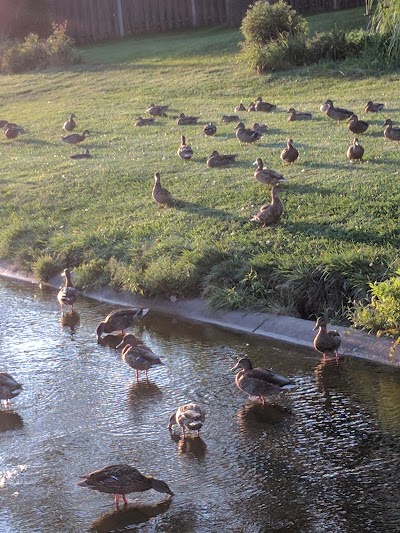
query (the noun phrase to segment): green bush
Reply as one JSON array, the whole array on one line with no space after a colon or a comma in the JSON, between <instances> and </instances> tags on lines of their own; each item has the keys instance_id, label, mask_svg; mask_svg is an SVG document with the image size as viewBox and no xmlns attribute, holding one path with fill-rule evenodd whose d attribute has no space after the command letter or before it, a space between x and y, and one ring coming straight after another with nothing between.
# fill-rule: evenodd
<instances>
[{"instance_id":1,"label":"green bush","mask_svg":"<svg viewBox=\"0 0 400 533\"><path fill-rule=\"evenodd\" d=\"M364 30L354 30L348 32L335 28L329 32L318 33L311 39L308 45L308 63L314 63L326 60L338 61L343 60L347 57L358 55L364 49L366 40L366 34Z\"/></svg>"},{"instance_id":2,"label":"green bush","mask_svg":"<svg viewBox=\"0 0 400 533\"><path fill-rule=\"evenodd\" d=\"M33 265L33 271L35 278L41 281L47 282L50 278L54 276L60 272L61 267L60 263L56 260L49 254L46 254L39 257Z\"/></svg>"}]
</instances>

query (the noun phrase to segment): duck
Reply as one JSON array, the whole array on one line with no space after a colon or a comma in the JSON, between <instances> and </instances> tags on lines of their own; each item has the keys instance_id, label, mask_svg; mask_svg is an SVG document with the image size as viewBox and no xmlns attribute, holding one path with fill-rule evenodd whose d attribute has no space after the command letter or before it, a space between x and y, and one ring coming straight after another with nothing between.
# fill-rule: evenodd
<instances>
[{"instance_id":1,"label":"duck","mask_svg":"<svg viewBox=\"0 0 400 533\"><path fill-rule=\"evenodd\" d=\"M237 156L237 154L221 154L217 151L213 151L209 158L207 160L207 166L210 168L221 167L232 164L234 163Z\"/></svg>"},{"instance_id":2,"label":"duck","mask_svg":"<svg viewBox=\"0 0 400 533\"><path fill-rule=\"evenodd\" d=\"M256 112L256 106L255 101L254 103L253 101L249 103L247 110L249 112Z\"/></svg>"},{"instance_id":3,"label":"duck","mask_svg":"<svg viewBox=\"0 0 400 533\"><path fill-rule=\"evenodd\" d=\"M186 431L197 431L197 436L199 436L200 430L204 423L206 414L203 408L197 403L190 403L179 406L177 410L170 416L168 428L171 432L173 425L179 425L182 431L183 439L186 435Z\"/></svg>"},{"instance_id":4,"label":"duck","mask_svg":"<svg viewBox=\"0 0 400 533\"><path fill-rule=\"evenodd\" d=\"M267 125L262 123L260 124L256 122L256 123L253 124L252 128L253 130L258 132L262 134L266 133L268 131L268 127Z\"/></svg>"},{"instance_id":5,"label":"duck","mask_svg":"<svg viewBox=\"0 0 400 533\"><path fill-rule=\"evenodd\" d=\"M293 163L297 160L299 156L299 152L298 151L293 145L293 140L288 138L286 147L283 149L280 155L281 160L284 162L292 164Z\"/></svg>"},{"instance_id":6,"label":"duck","mask_svg":"<svg viewBox=\"0 0 400 533\"><path fill-rule=\"evenodd\" d=\"M1 129L5 129L6 126L8 126L9 122L8 120L0 119L0 127Z\"/></svg>"},{"instance_id":7,"label":"duck","mask_svg":"<svg viewBox=\"0 0 400 533\"><path fill-rule=\"evenodd\" d=\"M12 140L16 139L20 133L17 127L15 127L15 125L8 123L8 125L4 127L4 133L7 139Z\"/></svg>"},{"instance_id":8,"label":"duck","mask_svg":"<svg viewBox=\"0 0 400 533\"><path fill-rule=\"evenodd\" d=\"M63 125L63 129L66 131L70 132L74 130L76 126L76 121L75 123L74 118L76 118L75 114L71 113L73 114L70 114L68 119Z\"/></svg>"},{"instance_id":9,"label":"duck","mask_svg":"<svg viewBox=\"0 0 400 533\"><path fill-rule=\"evenodd\" d=\"M295 108L290 108L287 112L289 115L287 119L287 121L298 121L311 120L313 115L309 112L299 112L294 109Z\"/></svg>"},{"instance_id":10,"label":"duck","mask_svg":"<svg viewBox=\"0 0 400 533\"><path fill-rule=\"evenodd\" d=\"M278 394L285 391L295 388L296 384L291 380L268 369L259 367L254 368L250 359L246 357L239 359L235 366L230 371L240 370L235 377L235 383L237 387L248 395L250 399L259 399L264 404L269 396Z\"/></svg>"},{"instance_id":11,"label":"duck","mask_svg":"<svg viewBox=\"0 0 400 533\"><path fill-rule=\"evenodd\" d=\"M167 116L166 112L169 106L170 105L156 105L153 103L151 103L146 111L148 113L153 116L156 116L167 117Z\"/></svg>"},{"instance_id":12,"label":"duck","mask_svg":"<svg viewBox=\"0 0 400 533\"><path fill-rule=\"evenodd\" d=\"M269 103L268 102L264 102L261 96L259 96L255 101L255 110L259 112L261 111L264 112L271 112L276 109L277 105Z\"/></svg>"},{"instance_id":13,"label":"duck","mask_svg":"<svg viewBox=\"0 0 400 533\"><path fill-rule=\"evenodd\" d=\"M82 134L72 134L62 137L62 141L63 141L70 144L77 144L85 140L86 136L90 134L89 130L84 130Z\"/></svg>"},{"instance_id":14,"label":"duck","mask_svg":"<svg viewBox=\"0 0 400 533\"><path fill-rule=\"evenodd\" d=\"M204 134L208 136L212 136L216 134L217 128L212 122L211 122L204 126L203 130Z\"/></svg>"},{"instance_id":15,"label":"duck","mask_svg":"<svg viewBox=\"0 0 400 533\"><path fill-rule=\"evenodd\" d=\"M386 119L384 124L385 128L384 133L384 137L390 140L396 141L399 142L400 140L400 127L396 126L397 127L393 127L393 123L391 119L387 118L389 119Z\"/></svg>"},{"instance_id":16,"label":"duck","mask_svg":"<svg viewBox=\"0 0 400 533\"><path fill-rule=\"evenodd\" d=\"M262 184L275 185L281 182L286 181L286 178L281 174L275 171L270 169L264 168L263 162L261 158L257 158L253 165L256 165L256 169L254 173L254 177Z\"/></svg>"},{"instance_id":17,"label":"duck","mask_svg":"<svg viewBox=\"0 0 400 533\"><path fill-rule=\"evenodd\" d=\"M158 203L165 206L170 206L173 202L173 198L171 193L167 189L162 187L160 179L160 173L156 172L154 175L155 182L153 187L152 194L153 199Z\"/></svg>"},{"instance_id":18,"label":"duck","mask_svg":"<svg viewBox=\"0 0 400 533\"><path fill-rule=\"evenodd\" d=\"M136 381L139 382L139 371L144 371L147 379L148 379L148 370L155 365L163 365L163 363L157 355L152 350L133 335L131 334L125 334L121 343L116 346L116 349L122 349L122 359L126 364L135 370L136 377Z\"/></svg>"},{"instance_id":19,"label":"duck","mask_svg":"<svg viewBox=\"0 0 400 533\"><path fill-rule=\"evenodd\" d=\"M385 104L383 103L373 103L373 101L368 101L364 108L365 113L372 112L378 112L383 110L385 106Z\"/></svg>"},{"instance_id":20,"label":"duck","mask_svg":"<svg viewBox=\"0 0 400 533\"><path fill-rule=\"evenodd\" d=\"M181 159L188 160L192 158L193 154L193 150L191 146L190 145L186 145L186 139L184 135L182 135L181 138L181 143L178 149L177 153Z\"/></svg>"},{"instance_id":21,"label":"duck","mask_svg":"<svg viewBox=\"0 0 400 533\"><path fill-rule=\"evenodd\" d=\"M14 379L9 373L5 372L0 372L0 407L3 400L5 400L7 406L11 406L11 399L19 395L23 387L23 386Z\"/></svg>"},{"instance_id":22,"label":"duck","mask_svg":"<svg viewBox=\"0 0 400 533\"><path fill-rule=\"evenodd\" d=\"M349 119L348 128L351 132L355 134L359 134L363 133L368 129L369 125L368 123L362 120L359 120L357 115L354 114L353 113Z\"/></svg>"},{"instance_id":23,"label":"duck","mask_svg":"<svg viewBox=\"0 0 400 533\"><path fill-rule=\"evenodd\" d=\"M332 100L328 99L323 106L325 112L328 117L338 121L347 120L354 114L353 112L345 109L339 108L334 107L333 104Z\"/></svg>"},{"instance_id":24,"label":"duck","mask_svg":"<svg viewBox=\"0 0 400 533\"><path fill-rule=\"evenodd\" d=\"M221 120L221 122L226 123L234 122L238 122L240 120L239 116L235 115L222 115Z\"/></svg>"},{"instance_id":25,"label":"duck","mask_svg":"<svg viewBox=\"0 0 400 533\"><path fill-rule=\"evenodd\" d=\"M124 308L115 310L108 314L104 320L99 323L96 330L96 334L98 338L105 334L109 334L116 331L120 332L122 336L124 334L124 330L132 326L136 323L149 312L148 308Z\"/></svg>"},{"instance_id":26,"label":"duck","mask_svg":"<svg viewBox=\"0 0 400 533\"><path fill-rule=\"evenodd\" d=\"M238 140L242 143L252 143L260 139L261 139L263 134L258 131L254 130L250 128L245 128L244 124L241 122L239 122L235 129L236 131L236 136Z\"/></svg>"},{"instance_id":27,"label":"duck","mask_svg":"<svg viewBox=\"0 0 400 533\"><path fill-rule=\"evenodd\" d=\"M62 311L64 312L64 306L66 305L70 306L71 313L75 312L74 311L74 304L76 301L78 296L78 292L76 288L74 288L71 277L71 273L69 269L65 268L62 274L65 279L65 283L63 287L61 287L57 295L57 299L61 306Z\"/></svg>"},{"instance_id":28,"label":"duck","mask_svg":"<svg viewBox=\"0 0 400 533\"><path fill-rule=\"evenodd\" d=\"M122 498L124 505L127 506L126 494L137 492L143 492L152 489L158 492L167 494L172 497L174 494L166 482L150 476L141 474L136 468L126 464L115 464L106 466L83 476L83 479L76 484L79 486L87 488L100 492L114 494L115 503L118 508L120 498Z\"/></svg>"},{"instance_id":29,"label":"duck","mask_svg":"<svg viewBox=\"0 0 400 533\"><path fill-rule=\"evenodd\" d=\"M335 330L327 330L328 323L326 319L322 316L317 319L316 324L313 330L319 330L315 337L313 343L315 350L323 354L324 359L327 353L335 353L336 357L338 357L338 350L341 344L341 338L339 333Z\"/></svg>"},{"instance_id":30,"label":"duck","mask_svg":"<svg viewBox=\"0 0 400 533\"><path fill-rule=\"evenodd\" d=\"M242 102L239 105L234 108L234 112L236 113L238 112L247 111L246 107L244 106Z\"/></svg>"},{"instance_id":31,"label":"duck","mask_svg":"<svg viewBox=\"0 0 400 533\"><path fill-rule=\"evenodd\" d=\"M271 191L271 204L265 204L261 206L258 213L250 219L252 222L256 222L260 223L264 227L269 226L279 221L283 213L283 204L278 195L278 186L273 184Z\"/></svg>"},{"instance_id":32,"label":"duck","mask_svg":"<svg viewBox=\"0 0 400 533\"><path fill-rule=\"evenodd\" d=\"M183 113L182 113L178 116L177 123L179 125L190 125L198 123L199 117L191 116L187 116Z\"/></svg>"},{"instance_id":33,"label":"duck","mask_svg":"<svg viewBox=\"0 0 400 533\"><path fill-rule=\"evenodd\" d=\"M349 147L347 151L347 156L350 161L354 162L356 160L360 160L361 162L364 153L364 149L359 142L358 138L356 137L355 136L352 143Z\"/></svg>"},{"instance_id":34,"label":"duck","mask_svg":"<svg viewBox=\"0 0 400 533\"><path fill-rule=\"evenodd\" d=\"M89 151L90 150L86 148L82 153L75 154L70 156L70 158L77 160L78 159L88 159L92 158L92 156Z\"/></svg>"},{"instance_id":35,"label":"duck","mask_svg":"<svg viewBox=\"0 0 400 533\"><path fill-rule=\"evenodd\" d=\"M155 123L155 121L154 117L144 118L140 116L136 118L136 121L134 125L137 127L148 125L151 125Z\"/></svg>"}]
</instances>

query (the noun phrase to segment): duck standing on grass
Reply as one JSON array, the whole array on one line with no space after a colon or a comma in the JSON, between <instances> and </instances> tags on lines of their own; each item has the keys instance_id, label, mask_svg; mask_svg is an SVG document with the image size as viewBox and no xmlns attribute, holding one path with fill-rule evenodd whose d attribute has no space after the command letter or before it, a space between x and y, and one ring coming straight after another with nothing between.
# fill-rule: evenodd
<instances>
[{"instance_id":1,"label":"duck standing on grass","mask_svg":"<svg viewBox=\"0 0 400 533\"><path fill-rule=\"evenodd\" d=\"M76 126L76 121L75 123L74 118L76 118L75 114L71 113L73 114L70 114L68 120L64 123L63 128L65 131L70 132L74 130Z\"/></svg>"},{"instance_id":2,"label":"duck standing on grass","mask_svg":"<svg viewBox=\"0 0 400 533\"><path fill-rule=\"evenodd\" d=\"M199 404L195 403L188 403L190 404L185 404L178 407L177 411L170 416L169 421L168 429L171 431L173 425L178 424L182 431L183 439L186 435L185 431L197 431L197 436L199 436L200 430L205 420L205 411Z\"/></svg>"},{"instance_id":3,"label":"duck standing on grass","mask_svg":"<svg viewBox=\"0 0 400 533\"><path fill-rule=\"evenodd\" d=\"M252 222L256 222L260 223L264 227L269 226L278 222L283 214L283 204L278 195L278 185L273 185L271 192L271 204L265 204L260 207L259 212L250 219Z\"/></svg>"},{"instance_id":4,"label":"duck standing on grass","mask_svg":"<svg viewBox=\"0 0 400 533\"><path fill-rule=\"evenodd\" d=\"M245 128L244 124L241 122L239 122L235 129L237 139L242 143L252 143L262 138L263 135L260 132L250 128Z\"/></svg>"},{"instance_id":5,"label":"duck standing on grass","mask_svg":"<svg viewBox=\"0 0 400 533\"><path fill-rule=\"evenodd\" d=\"M158 203L163 206L168 206L172 205L173 201L172 195L167 189L162 187L160 179L160 173L156 172L154 176L155 182L152 192L152 196L154 200Z\"/></svg>"},{"instance_id":6,"label":"duck standing on grass","mask_svg":"<svg viewBox=\"0 0 400 533\"><path fill-rule=\"evenodd\" d=\"M134 325L144 316L148 313L149 309L139 308L128 308L126 309L117 309L108 314L104 320L99 323L96 330L97 337L100 338L103 333L109 334L117 330L122 335L124 335L124 330Z\"/></svg>"},{"instance_id":7,"label":"duck standing on grass","mask_svg":"<svg viewBox=\"0 0 400 533\"><path fill-rule=\"evenodd\" d=\"M364 149L361 145L357 137L355 137L352 143L349 147L347 151L347 155L348 159L354 163L357 160L362 161L362 158L364 153Z\"/></svg>"},{"instance_id":8,"label":"duck standing on grass","mask_svg":"<svg viewBox=\"0 0 400 533\"><path fill-rule=\"evenodd\" d=\"M174 494L165 482L154 477L141 474L136 468L126 464L117 464L113 465L109 465L101 469L92 472L84 476L84 479L76 484L100 492L114 494L115 503L118 508L120 496L122 498L125 507L128 503L125 495L135 492L143 492L152 489L158 492L167 494L172 497Z\"/></svg>"},{"instance_id":9,"label":"duck standing on grass","mask_svg":"<svg viewBox=\"0 0 400 533\"><path fill-rule=\"evenodd\" d=\"M348 127L349 131L350 131L355 134L359 134L363 133L368 129L369 125L368 123L362 120L359 120L357 115L353 114L349 119Z\"/></svg>"},{"instance_id":10,"label":"duck standing on grass","mask_svg":"<svg viewBox=\"0 0 400 533\"><path fill-rule=\"evenodd\" d=\"M74 304L78 296L78 292L76 288L74 288L71 277L71 271L67 268L63 271L63 275L65 279L64 287L61 287L57 295L57 299L61 306L62 312L64 312L64 306L66 305L70 306L70 312L73 313L74 311Z\"/></svg>"},{"instance_id":11,"label":"duck standing on grass","mask_svg":"<svg viewBox=\"0 0 400 533\"><path fill-rule=\"evenodd\" d=\"M71 144L77 144L84 141L86 137L86 136L90 135L90 134L89 130L84 130L82 134L72 134L62 137L62 141Z\"/></svg>"},{"instance_id":12,"label":"duck standing on grass","mask_svg":"<svg viewBox=\"0 0 400 533\"><path fill-rule=\"evenodd\" d=\"M259 367L254 368L249 358L241 358L230 371L240 370L235 377L235 383L238 388L247 394L251 400L259 400L264 404L269 396L278 394L285 391L295 388L296 384L291 380L268 369Z\"/></svg>"},{"instance_id":13,"label":"duck standing on grass","mask_svg":"<svg viewBox=\"0 0 400 533\"><path fill-rule=\"evenodd\" d=\"M191 146L186 144L186 139L184 135L182 135L181 138L181 143L178 149L178 154L181 159L185 160L189 160L192 158L193 154L193 150Z\"/></svg>"},{"instance_id":14,"label":"duck standing on grass","mask_svg":"<svg viewBox=\"0 0 400 533\"><path fill-rule=\"evenodd\" d=\"M299 153L297 149L293 146L293 140L288 138L286 147L281 151L280 157L282 161L290 164L294 163L298 158L299 157Z\"/></svg>"},{"instance_id":15,"label":"duck standing on grass","mask_svg":"<svg viewBox=\"0 0 400 533\"><path fill-rule=\"evenodd\" d=\"M351 111L341 108L334 107L332 100L328 99L322 107L321 105L321 109L325 112L328 117L339 122L343 120L348 120L354 113Z\"/></svg>"},{"instance_id":16,"label":"duck standing on grass","mask_svg":"<svg viewBox=\"0 0 400 533\"><path fill-rule=\"evenodd\" d=\"M281 174L271 169L264 168L263 162L261 158L257 158L253 165L256 165L256 169L254 173L254 177L262 184L275 185L281 182L286 181L285 177Z\"/></svg>"},{"instance_id":17,"label":"duck standing on grass","mask_svg":"<svg viewBox=\"0 0 400 533\"><path fill-rule=\"evenodd\" d=\"M271 112L276 109L277 105L269 103L264 101L263 100L261 96L258 96L255 102L255 111L262 112Z\"/></svg>"},{"instance_id":18,"label":"duck standing on grass","mask_svg":"<svg viewBox=\"0 0 400 533\"><path fill-rule=\"evenodd\" d=\"M385 125L384 133L384 137L388 139L389 140L400 142L400 127L396 126L393 126L393 121L389 118L385 120L384 127Z\"/></svg>"},{"instance_id":19,"label":"duck standing on grass","mask_svg":"<svg viewBox=\"0 0 400 533\"><path fill-rule=\"evenodd\" d=\"M11 399L19 395L23 388L21 384L16 381L9 373L5 372L0 372L0 407L1 409L1 404L4 399L8 408L11 404Z\"/></svg>"},{"instance_id":20,"label":"duck standing on grass","mask_svg":"<svg viewBox=\"0 0 400 533\"><path fill-rule=\"evenodd\" d=\"M328 323L325 318L321 316L317 320L315 327L313 329L318 331L317 335L315 336L313 344L315 349L319 352L323 354L325 360L326 354L333 353L338 357L338 350L341 344L341 339L340 335L336 330L332 330L328 331L327 328Z\"/></svg>"},{"instance_id":21,"label":"duck standing on grass","mask_svg":"<svg viewBox=\"0 0 400 533\"><path fill-rule=\"evenodd\" d=\"M170 105L156 105L152 102L146 112L153 116L156 116L167 117L167 116L166 112L169 106Z\"/></svg>"}]
</instances>

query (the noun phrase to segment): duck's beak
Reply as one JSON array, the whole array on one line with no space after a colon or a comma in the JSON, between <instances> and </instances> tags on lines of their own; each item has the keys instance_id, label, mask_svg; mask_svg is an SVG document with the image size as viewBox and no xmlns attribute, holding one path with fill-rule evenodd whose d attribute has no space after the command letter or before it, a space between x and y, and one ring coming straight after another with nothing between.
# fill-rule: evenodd
<instances>
[{"instance_id":1,"label":"duck's beak","mask_svg":"<svg viewBox=\"0 0 400 533\"><path fill-rule=\"evenodd\" d=\"M318 329L319 327L319 326L317 323L313 329L313 331Z\"/></svg>"},{"instance_id":2,"label":"duck's beak","mask_svg":"<svg viewBox=\"0 0 400 533\"><path fill-rule=\"evenodd\" d=\"M124 347L125 345L123 340L122 339L121 343L119 343L116 347L116 349L119 349Z\"/></svg>"}]
</instances>

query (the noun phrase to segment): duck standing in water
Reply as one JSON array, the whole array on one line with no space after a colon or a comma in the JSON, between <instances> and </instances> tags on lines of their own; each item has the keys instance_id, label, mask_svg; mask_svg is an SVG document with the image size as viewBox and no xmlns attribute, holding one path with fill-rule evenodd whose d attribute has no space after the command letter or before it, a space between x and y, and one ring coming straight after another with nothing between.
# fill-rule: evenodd
<instances>
[{"instance_id":1,"label":"duck standing in water","mask_svg":"<svg viewBox=\"0 0 400 533\"><path fill-rule=\"evenodd\" d=\"M62 312L64 312L64 306L66 305L70 306L71 313L75 312L74 311L74 304L78 296L78 292L76 288L74 288L71 277L71 273L68 268L63 271L63 275L65 279L65 283L63 287L61 287L57 295L57 299L61 306Z\"/></svg>"},{"instance_id":2,"label":"duck standing in water","mask_svg":"<svg viewBox=\"0 0 400 533\"><path fill-rule=\"evenodd\" d=\"M205 411L199 404L195 403L189 403L178 407L177 411L170 416L169 421L168 429L171 431L173 425L178 424L182 431L183 439L186 436L185 431L197 431L197 435L199 436L200 430L205 420Z\"/></svg>"},{"instance_id":3,"label":"duck standing in water","mask_svg":"<svg viewBox=\"0 0 400 533\"><path fill-rule=\"evenodd\" d=\"M116 346L116 349L122 349L122 359L126 364L135 370L136 377L136 381L139 382L139 371L144 371L147 379L148 379L148 370L155 365L163 365L163 363L157 355L152 350L133 335L131 334L126 334L120 344Z\"/></svg>"},{"instance_id":4,"label":"duck standing in water","mask_svg":"<svg viewBox=\"0 0 400 533\"><path fill-rule=\"evenodd\" d=\"M139 308L128 308L126 309L117 309L108 314L105 319L98 324L96 331L97 337L100 338L103 333L109 334L117 330L122 335L124 334L124 330L134 325L140 319L148 313L149 309Z\"/></svg>"},{"instance_id":5,"label":"duck standing in water","mask_svg":"<svg viewBox=\"0 0 400 533\"><path fill-rule=\"evenodd\" d=\"M241 358L230 371L240 370L235 377L235 383L237 387L248 395L250 399L258 399L265 404L267 397L295 388L296 384L291 380L268 369L259 367L254 368L249 358Z\"/></svg>"},{"instance_id":6,"label":"duck standing in water","mask_svg":"<svg viewBox=\"0 0 400 533\"><path fill-rule=\"evenodd\" d=\"M338 350L341 344L341 339L340 335L336 330L332 330L328 331L327 329L328 321L323 317L319 317L314 328L312 329L317 330L318 328L318 332L314 339L313 345L316 350L322 354L325 360L326 354L333 353L338 357Z\"/></svg>"},{"instance_id":7,"label":"duck standing in water","mask_svg":"<svg viewBox=\"0 0 400 533\"><path fill-rule=\"evenodd\" d=\"M11 404L11 399L19 395L22 389L23 389L22 385L17 382L9 373L5 372L0 372L0 407L1 409L1 404L4 399L6 401L6 405L8 408Z\"/></svg>"},{"instance_id":8,"label":"duck standing in water","mask_svg":"<svg viewBox=\"0 0 400 533\"><path fill-rule=\"evenodd\" d=\"M79 486L84 487L101 492L114 494L115 502L117 508L121 496L126 507L127 503L126 494L142 492L152 489L158 492L167 494L172 497L174 494L165 482L154 477L141 474L136 468L126 464L117 464L113 465L109 465L101 469L92 472L84 476L84 479L76 484Z\"/></svg>"}]
</instances>

